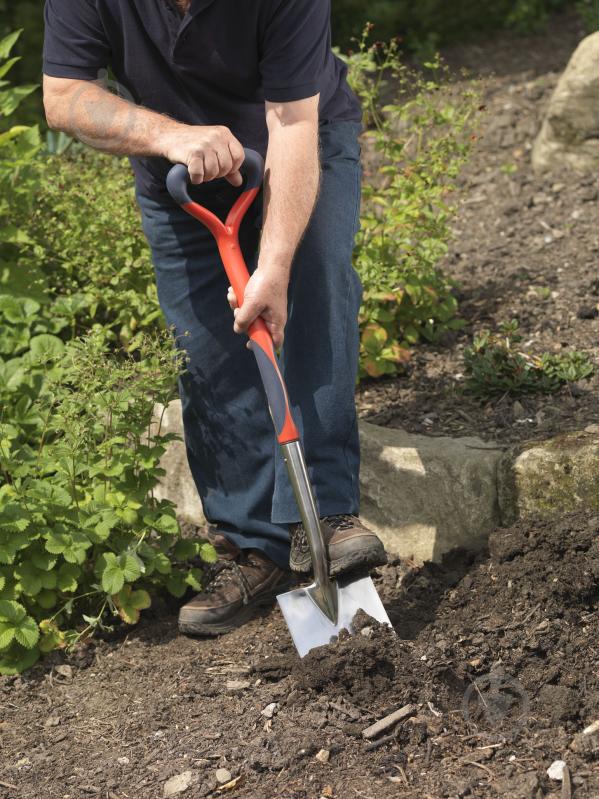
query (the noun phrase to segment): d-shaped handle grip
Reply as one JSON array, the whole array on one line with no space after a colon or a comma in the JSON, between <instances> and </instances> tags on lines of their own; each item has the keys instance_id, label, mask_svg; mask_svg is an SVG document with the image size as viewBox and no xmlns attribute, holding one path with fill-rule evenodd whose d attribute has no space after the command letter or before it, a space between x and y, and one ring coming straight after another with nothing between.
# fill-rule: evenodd
<instances>
[{"instance_id":1,"label":"d-shaped handle grip","mask_svg":"<svg viewBox=\"0 0 599 799\"><path fill-rule=\"evenodd\" d=\"M171 196L180 206L192 202L188 192L189 180L189 174L187 166L183 164L177 164L169 170L166 182L167 188ZM244 148L245 158L240 168L240 172L244 180L244 191L259 187L262 182L264 171L264 158L257 152L248 148Z\"/></svg>"}]
</instances>

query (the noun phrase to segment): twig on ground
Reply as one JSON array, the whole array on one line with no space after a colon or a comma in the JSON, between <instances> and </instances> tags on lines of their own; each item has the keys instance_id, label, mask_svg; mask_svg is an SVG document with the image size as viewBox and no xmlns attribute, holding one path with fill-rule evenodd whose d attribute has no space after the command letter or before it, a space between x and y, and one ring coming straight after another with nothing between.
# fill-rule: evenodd
<instances>
[{"instance_id":1,"label":"twig on ground","mask_svg":"<svg viewBox=\"0 0 599 799\"><path fill-rule=\"evenodd\" d=\"M386 730L394 726L400 721L405 720L416 712L416 705L408 704L383 718L363 730L362 734L365 739L370 739L374 738Z\"/></svg>"}]
</instances>

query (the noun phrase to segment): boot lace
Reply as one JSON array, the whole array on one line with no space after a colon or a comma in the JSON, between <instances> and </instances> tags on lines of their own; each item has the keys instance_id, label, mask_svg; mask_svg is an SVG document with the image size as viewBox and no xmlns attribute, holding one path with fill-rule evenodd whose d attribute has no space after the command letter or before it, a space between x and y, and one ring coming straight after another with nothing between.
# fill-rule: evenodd
<instances>
[{"instance_id":1,"label":"boot lace","mask_svg":"<svg viewBox=\"0 0 599 799\"><path fill-rule=\"evenodd\" d=\"M328 526L337 531L350 529L354 526L356 517L351 514L340 514L336 515L324 517L320 520L328 524ZM298 523L293 530L291 536L293 546L300 550L307 550L309 546L306 533L302 523Z\"/></svg>"},{"instance_id":2,"label":"boot lace","mask_svg":"<svg viewBox=\"0 0 599 799\"><path fill-rule=\"evenodd\" d=\"M324 517L323 521L324 521L332 528L337 531L351 529L355 524L356 516L351 514L340 514L332 516Z\"/></svg>"},{"instance_id":3,"label":"boot lace","mask_svg":"<svg viewBox=\"0 0 599 799\"><path fill-rule=\"evenodd\" d=\"M208 575L208 581L204 589L205 593L213 593L220 588L225 588L232 582L236 582L240 590L242 598L243 604L247 605L250 600L250 586L239 564L236 560L221 560L211 566Z\"/></svg>"}]
</instances>

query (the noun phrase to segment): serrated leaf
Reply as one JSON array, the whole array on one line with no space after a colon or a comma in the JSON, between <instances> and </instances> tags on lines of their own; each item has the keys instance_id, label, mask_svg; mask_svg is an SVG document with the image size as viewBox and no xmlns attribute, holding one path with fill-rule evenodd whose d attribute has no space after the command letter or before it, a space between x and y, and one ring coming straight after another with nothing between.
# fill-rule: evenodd
<instances>
[{"instance_id":1,"label":"serrated leaf","mask_svg":"<svg viewBox=\"0 0 599 799\"><path fill-rule=\"evenodd\" d=\"M166 586L168 591L177 598L181 598L186 593L187 587L184 576L180 572L172 572L168 577L166 581Z\"/></svg>"},{"instance_id":2,"label":"serrated leaf","mask_svg":"<svg viewBox=\"0 0 599 799\"><path fill-rule=\"evenodd\" d=\"M0 621L6 621L18 625L26 616L26 609L19 603L12 600L0 600Z\"/></svg>"},{"instance_id":3,"label":"serrated leaf","mask_svg":"<svg viewBox=\"0 0 599 799\"><path fill-rule=\"evenodd\" d=\"M166 554L162 553L158 553L153 560L153 564L156 571L163 575L168 574L172 571L172 566L171 562Z\"/></svg>"},{"instance_id":4,"label":"serrated leaf","mask_svg":"<svg viewBox=\"0 0 599 799\"><path fill-rule=\"evenodd\" d=\"M151 603L151 599L148 593L144 590L132 590L131 585L126 585L117 595L113 596L113 600L117 608L122 619L129 624L134 624L139 621L140 611L150 607Z\"/></svg>"},{"instance_id":5,"label":"serrated leaf","mask_svg":"<svg viewBox=\"0 0 599 799\"><path fill-rule=\"evenodd\" d=\"M167 534L174 535L179 534L179 524L175 518L166 514L163 514L153 521L153 525L157 531Z\"/></svg>"},{"instance_id":6,"label":"serrated leaf","mask_svg":"<svg viewBox=\"0 0 599 799\"><path fill-rule=\"evenodd\" d=\"M32 649L37 643L39 639L39 629L37 624L34 619L28 616L15 628L15 638L17 642L27 649Z\"/></svg>"},{"instance_id":7,"label":"serrated leaf","mask_svg":"<svg viewBox=\"0 0 599 799\"><path fill-rule=\"evenodd\" d=\"M119 564L123 573L124 579L128 582L132 582L138 579L142 575L143 564L137 556L132 554L123 554L119 559Z\"/></svg>"},{"instance_id":8,"label":"serrated leaf","mask_svg":"<svg viewBox=\"0 0 599 799\"><path fill-rule=\"evenodd\" d=\"M202 543L200 547L199 553L200 557L204 562L210 564L218 562L218 554L215 548L212 544L208 543Z\"/></svg>"},{"instance_id":9,"label":"serrated leaf","mask_svg":"<svg viewBox=\"0 0 599 799\"><path fill-rule=\"evenodd\" d=\"M76 590L78 586L78 580L82 570L76 565L68 563L63 563L58 571L57 582L58 589L63 592L72 592Z\"/></svg>"},{"instance_id":10,"label":"serrated leaf","mask_svg":"<svg viewBox=\"0 0 599 799\"><path fill-rule=\"evenodd\" d=\"M108 594L116 594L123 588L125 581L124 573L115 558L115 561L107 564L102 573L101 582L103 590Z\"/></svg>"},{"instance_id":11,"label":"serrated leaf","mask_svg":"<svg viewBox=\"0 0 599 799\"><path fill-rule=\"evenodd\" d=\"M35 548L28 551L28 555L30 558L33 565L38 569L45 571L49 571L54 568L58 558L45 550Z\"/></svg>"},{"instance_id":12,"label":"serrated leaf","mask_svg":"<svg viewBox=\"0 0 599 799\"><path fill-rule=\"evenodd\" d=\"M0 622L0 650L6 649L13 641L15 637L15 628L13 624L5 622Z\"/></svg>"},{"instance_id":13,"label":"serrated leaf","mask_svg":"<svg viewBox=\"0 0 599 799\"><path fill-rule=\"evenodd\" d=\"M202 584L201 580L203 575L201 569L193 568L189 570L186 576L185 581L189 587L191 587L194 591L199 592L202 590Z\"/></svg>"},{"instance_id":14,"label":"serrated leaf","mask_svg":"<svg viewBox=\"0 0 599 799\"><path fill-rule=\"evenodd\" d=\"M39 649L35 647L28 649L19 645L15 640L8 650L4 650L0 655L0 675L8 676L18 674L24 671L33 665L39 659Z\"/></svg>"},{"instance_id":15,"label":"serrated leaf","mask_svg":"<svg viewBox=\"0 0 599 799\"><path fill-rule=\"evenodd\" d=\"M174 555L176 559L181 561L188 560L196 556L199 548L196 542L187 539L181 539L175 544L174 551Z\"/></svg>"},{"instance_id":16,"label":"serrated leaf","mask_svg":"<svg viewBox=\"0 0 599 799\"><path fill-rule=\"evenodd\" d=\"M40 575L41 573L32 564L26 563L21 565L15 570L15 574L21 586L24 593L30 596L34 596L40 592L42 588L42 581Z\"/></svg>"}]
</instances>

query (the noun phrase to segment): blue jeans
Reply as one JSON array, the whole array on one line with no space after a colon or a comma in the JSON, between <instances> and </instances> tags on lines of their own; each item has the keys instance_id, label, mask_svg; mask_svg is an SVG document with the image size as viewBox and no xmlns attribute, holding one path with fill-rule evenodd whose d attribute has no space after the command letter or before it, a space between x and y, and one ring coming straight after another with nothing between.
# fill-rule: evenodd
<instances>
[{"instance_id":1,"label":"blue jeans","mask_svg":"<svg viewBox=\"0 0 599 799\"><path fill-rule=\"evenodd\" d=\"M152 251L160 305L189 361L179 384L188 461L207 517L239 548L256 548L283 567L288 568L289 544L288 524L299 521L299 514L279 451L254 357L245 345L247 338L233 333L231 312L226 299L228 284L212 235L199 223L175 205L138 194L145 233ZM295 258L289 289L288 320L280 359L296 423L300 430L320 516L359 512L359 446L354 394L359 352L358 318L362 289L351 259L359 219L361 169L358 137L360 126L348 121L320 125L322 181L315 211ZM223 218L239 192L223 180L192 189L193 198ZM240 240L250 271L255 267L261 223L261 199L259 195L241 227Z\"/></svg>"}]
</instances>

